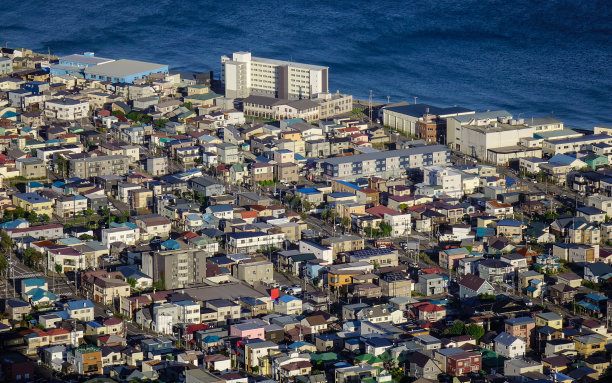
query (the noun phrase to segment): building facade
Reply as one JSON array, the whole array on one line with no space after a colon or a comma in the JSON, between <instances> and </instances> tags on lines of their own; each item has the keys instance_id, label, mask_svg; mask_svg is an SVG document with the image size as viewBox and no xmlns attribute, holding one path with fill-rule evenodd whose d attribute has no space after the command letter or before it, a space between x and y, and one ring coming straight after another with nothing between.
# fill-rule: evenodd
<instances>
[{"instance_id":1,"label":"building facade","mask_svg":"<svg viewBox=\"0 0 612 383\"><path fill-rule=\"evenodd\" d=\"M255 57L249 52L234 52L231 57L227 56L221 56L223 82L225 86L225 96L229 98L245 98L251 95L261 95L271 97L289 99L297 99L310 98L314 94L328 91L328 67Z\"/></svg>"}]
</instances>

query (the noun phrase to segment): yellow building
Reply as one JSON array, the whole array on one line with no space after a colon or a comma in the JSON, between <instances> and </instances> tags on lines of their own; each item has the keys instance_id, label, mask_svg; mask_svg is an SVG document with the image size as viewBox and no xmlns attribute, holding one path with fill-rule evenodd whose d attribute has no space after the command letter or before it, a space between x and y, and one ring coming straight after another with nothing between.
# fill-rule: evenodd
<instances>
[{"instance_id":1,"label":"yellow building","mask_svg":"<svg viewBox=\"0 0 612 383\"><path fill-rule=\"evenodd\" d=\"M301 133L297 131L286 131L280 133L280 137L281 139L285 139L293 141L301 141L302 139Z\"/></svg>"},{"instance_id":2,"label":"yellow building","mask_svg":"<svg viewBox=\"0 0 612 383\"><path fill-rule=\"evenodd\" d=\"M352 284L353 277L363 274L361 271L344 270L334 271L329 270L328 275L328 284L334 289L338 289L338 288Z\"/></svg>"},{"instance_id":3,"label":"yellow building","mask_svg":"<svg viewBox=\"0 0 612 383\"><path fill-rule=\"evenodd\" d=\"M352 214L361 215L365 215L365 205L360 203L354 202L336 202L336 212L339 218L343 218L346 217L350 218Z\"/></svg>"},{"instance_id":4,"label":"yellow building","mask_svg":"<svg viewBox=\"0 0 612 383\"><path fill-rule=\"evenodd\" d=\"M607 340L605 336L597 334L590 334L588 335L580 336L573 339L575 345L575 349L578 354L587 357L595 352L599 352L604 351Z\"/></svg>"},{"instance_id":5,"label":"yellow building","mask_svg":"<svg viewBox=\"0 0 612 383\"><path fill-rule=\"evenodd\" d=\"M20 207L24 209L28 212L35 212L39 215L47 214L50 218L53 213L53 201L47 199L35 193L22 193L13 195L12 199L14 206Z\"/></svg>"},{"instance_id":6,"label":"yellow building","mask_svg":"<svg viewBox=\"0 0 612 383\"><path fill-rule=\"evenodd\" d=\"M545 313L536 314L536 326L541 327L548 326L557 329L562 329L562 325L563 317L560 315L553 312L547 312Z\"/></svg>"}]
</instances>

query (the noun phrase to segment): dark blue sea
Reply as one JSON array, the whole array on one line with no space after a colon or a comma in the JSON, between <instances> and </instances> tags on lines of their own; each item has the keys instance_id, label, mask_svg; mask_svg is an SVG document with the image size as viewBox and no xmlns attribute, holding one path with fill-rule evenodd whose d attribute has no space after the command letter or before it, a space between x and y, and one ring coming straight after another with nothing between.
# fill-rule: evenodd
<instances>
[{"instance_id":1,"label":"dark blue sea","mask_svg":"<svg viewBox=\"0 0 612 383\"><path fill-rule=\"evenodd\" d=\"M371 89L375 101L417 100L439 106L458 105L483 110L504 108L523 117L555 115L571 127L585 128L612 123L612 0L540 1L523 0L357 1L293 1L289 0L237 1L174 0L158 1L115 0L15 1L3 0L0 6L0 42L11 47L21 46L60 55L93 51L99 56L140 59L170 64L172 69L220 71L220 55L240 50L251 50L254 55L330 66L330 89L352 94L366 100Z\"/></svg>"}]
</instances>

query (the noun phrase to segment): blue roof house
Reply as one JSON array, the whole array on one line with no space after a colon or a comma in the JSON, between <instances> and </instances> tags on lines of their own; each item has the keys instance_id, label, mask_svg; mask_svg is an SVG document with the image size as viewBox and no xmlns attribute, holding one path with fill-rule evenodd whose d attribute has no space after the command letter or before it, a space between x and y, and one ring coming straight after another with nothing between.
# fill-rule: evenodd
<instances>
[{"instance_id":1,"label":"blue roof house","mask_svg":"<svg viewBox=\"0 0 612 383\"><path fill-rule=\"evenodd\" d=\"M40 288L44 290L48 290L48 286L47 281L41 278L31 278L29 279L23 279L21 282L21 291L22 295L27 293L31 290L36 288Z\"/></svg>"}]
</instances>

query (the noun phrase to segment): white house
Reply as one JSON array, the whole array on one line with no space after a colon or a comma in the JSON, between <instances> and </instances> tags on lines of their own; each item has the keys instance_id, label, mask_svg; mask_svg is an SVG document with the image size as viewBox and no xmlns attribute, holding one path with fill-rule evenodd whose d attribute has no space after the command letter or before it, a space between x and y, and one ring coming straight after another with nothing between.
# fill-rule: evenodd
<instances>
[{"instance_id":1,"label":"white house","mask_svg":"<svg viewBox=\"0 0 612 383\"><path fill-rule=\"evenodd\" d=\"M302 313L302 302L300 299L290 295L285 295L275 300L274 305L274 311L284 314L289 315L298 315Z\"/></svg>"},{"instance_id":2,"label":"white house","mask_svg":"<svg viewBox=\"0 0 612 383\"><path fill-rule=\"evenodd\" d=\"M494 201L487 201L485 205L485 210L488 215L493 216L500 218L507 218L512 217L513 213L513 208L511 204Z\"/></svg>"},{"instance_id":3,"label":"white house","mask_svg":"<svg viewBox=\"0 0 612 383\"><path fill-rule=\"evenodd\" d=\"M494 340L495 346L495 352L506 357L511 358L523 357L525 354L526 343L523 339L515 337L505 332L501 332Z\"/></svg>"},{"instance_id":4,"label":"white house","mask_svg":"<svg viewBox=\"0 0 612 383\"><path fill-rule=\"evenodd\" d=\"M312 242L301 240L299 243L299 249L300 253L313 253L316 258L323 260L329 263L333 263L333 250L331 246L325 246L317 244Z\"/></svg>"},{"instance_id":5,"label":"white house","mask_svg":"<svg viewBox=\"0 0 612 383\"><path fill-rule=\"evenodd\" d=\"M206 213L207 213L211 214L220 219L232 219L233 217L233 207L230 205L222 204L218 204L220 205L213 205L206 208Z\"/></svg>"}]
</instances>

